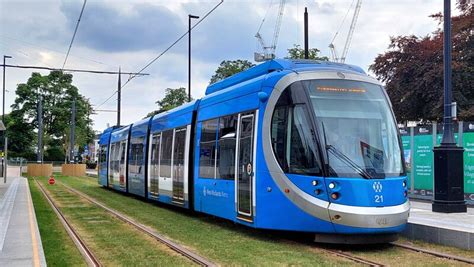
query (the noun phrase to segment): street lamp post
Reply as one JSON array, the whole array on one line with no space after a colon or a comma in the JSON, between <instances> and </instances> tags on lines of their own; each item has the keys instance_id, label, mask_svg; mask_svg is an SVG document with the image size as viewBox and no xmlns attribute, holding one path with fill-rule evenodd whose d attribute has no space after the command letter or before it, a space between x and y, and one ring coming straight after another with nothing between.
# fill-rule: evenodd
<instances>
[{"instance_id":1,"label":"street lamp post","mask_svg":"<svg viewBox=\"0 0 474 267\"><path fill-rule=\"evenodd\" d=\"M188 17L188 102L192 101L191 100L191 19L199 19L199 16L197 16L189 14Z\"/></svg>"},{"instance_id":2,"label":"street lamp post","mask_svg":"<svg viewBox=\"0 0 474 267\"><path fill-rule=\"evenodd\" d=\"M453 131L452 104L452 72L451 65L452 57L451 52L452 48L451 31L451 0L444 0L444 121L443 135L440 147L433 148L434 154L434 198L431 209L435 212L451 213L456 212L466 212L467 208L464 199L464 193L463 148L456 145Z\"/></svg>"}]
</instances>

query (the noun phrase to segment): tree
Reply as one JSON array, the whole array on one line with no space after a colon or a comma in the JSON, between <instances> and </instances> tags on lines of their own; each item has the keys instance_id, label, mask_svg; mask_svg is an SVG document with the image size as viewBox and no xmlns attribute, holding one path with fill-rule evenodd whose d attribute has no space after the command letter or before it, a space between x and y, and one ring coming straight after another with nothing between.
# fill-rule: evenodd
<instances>
[{"instance_id":1,"label":"tree","mask_svg":"<svg viewBox=\"0 0 474 267\"><path fill-rule=\"evenodd\" d=\"M174 89L172 88L167 88L165 91L165 95L163 99L157 101L154 103L158 104L159 109L152 112L148 113L146 117L150 117L156 114L158 114L167 111L184 104L184 103L188 102L188 95L186 91L186 88L182 87Z\"/></svg>"},{"instance_id":2,"label":"tree","mask_svg":"<svg viewBox=\"0 0 474 267\"><path fill-rule=\"evenodd\" d=\"M380 80L386 83L386 90L392 102L398 121L417 120L432 120L441 121L443 117L443 29L438 28L434 33L423 37L412 36L404 36L392 37L390 41L389 50L383 54L378 55L370 68ZM462 120L474 120L474 36L472 32L474 25L473 3L469 5L468 1L458 1L458 8L462 11L459 16L452 17L453 60L452 65L453 70L452 74L453 96L458 105L458 118ZM442 14L436 14L432 17L442 22Z\"/></svg>"},{"instance_id":3,"label":"tree","mask_svg":"<svg viewBox=\"0 0 474 267\"><path fill-rule=\"evenodd\" d=\"M49 75L43 76L38 73L33 73L26 83L18 84L16 91L17 96L13 105L12 104L11 120L8 124L7 130L10 140L10 151L19 155L28 155L29 151L35 150L36 136L34 132L38 130L37 109L37 104L41 96L43 109L43 121L45 153L45 160L63 160L69 146L69 137L72 99L76 99L76 143L80 148L93 141L94 135L92 128L92 120L89 118L92 113L92 108L88 100L84 96L80 95L77 88L72 83L73 76L59 71L51 71Z\"/></svg>"},{"instance_id":4,"label":"tree","mask_svg":"<svg viewBox=\"0 0 474 267\"><path fill-rule=\"evenodd\" d=\"M251 61L238 59L236 60L226 60L222 61L212 77L211 76L210 84L212 84L231 76L235 74L248 69L256 65L250 62Z\"/></svg>"},{"instance_id":5,"label":"tree","mask_svg":"<svg viewBox=\"0 0 474 267\"><path fill-rule=\"evenodd\" d=\"M284 58L291 59L304 59L305 53L304 49L299 46L301 45L294 44L293 48L288 49L288 56ZM308 58L313 60L328 61L328 57L324 56L319 56L320 50L316 48L310 48L308 51Z\"/></svg>"}]
</instances>

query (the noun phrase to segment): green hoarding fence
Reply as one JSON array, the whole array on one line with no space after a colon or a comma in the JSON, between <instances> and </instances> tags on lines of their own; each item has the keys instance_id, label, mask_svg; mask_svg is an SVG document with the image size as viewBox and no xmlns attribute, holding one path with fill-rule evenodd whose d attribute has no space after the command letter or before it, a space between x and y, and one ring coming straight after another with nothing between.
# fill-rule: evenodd
<instances>
[{"instance_id":1,"label":"green hoarding fence","mask_svg":"<svg viewBox=\"0 0 474 267\"><path fill-rule=\"evenodd\" d=\"M434 168L433 163L433 148L440 144L442 136L442 124L429 124L420 126L404 128L400 128L405 161L411 197L418 198L431 199L433 195ZM467 202L474 204L474 122L459 122L455 127L455 136L456 142L464 147L464 194Z\"/></svg>"}]
</instances>

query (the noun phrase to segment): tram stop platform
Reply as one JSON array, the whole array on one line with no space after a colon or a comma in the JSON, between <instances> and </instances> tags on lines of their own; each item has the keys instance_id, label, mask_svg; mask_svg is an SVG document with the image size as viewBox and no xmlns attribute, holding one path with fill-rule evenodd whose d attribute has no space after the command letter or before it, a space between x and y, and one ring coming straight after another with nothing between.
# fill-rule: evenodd
<instances>
[{"instance_id":1,"label":"tram stop platform","mask_svg":"<svg viewBox=\"0 0 474 267\"><path fill-rule=\"evenodd\" d=\"M0 266L46 266L45 258L33 205L27 179L23 177L8 177L6 184L2 178L0 178Z\"/></svg>"},{"instance_id":2,"label":"tram stop platform","mask_svg":"<svg viewBox=\"0 0 474 267\"><path fill-rule=\"evenodd\" d=\"M410 200L411 208L407 226L402 235L410 239L417 239L432 243L456 247L469 250L474 250L474 208L468 207L467 213L444 213L432 212L432 207L431 202L426 202L414 200Z\"/></svg>"}]
</instances>

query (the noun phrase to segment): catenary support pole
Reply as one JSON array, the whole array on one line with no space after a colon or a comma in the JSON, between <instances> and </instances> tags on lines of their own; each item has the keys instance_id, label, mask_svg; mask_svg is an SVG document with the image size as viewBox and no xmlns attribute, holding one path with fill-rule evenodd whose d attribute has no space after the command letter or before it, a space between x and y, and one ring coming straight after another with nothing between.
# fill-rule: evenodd
<instances>
[{"instance_id":1,"label":"catenary support pole","mask_svg":"<svg viewBox=\"0 0 474 267\"><path fill-rule=\"evenodd\" d=\"M121 121L121 87L122 89L121 82L121 70L119 66L118 83L118 87L117 91L118 95L117 102L117 126L120 126Z\"/></svg>"},{"instance_id":2,"label":"catenary support pole","mask_svg":"<svg viewBox=\"0 0 474 267\"><path fill-rule=\"evenodd\" d=\"M72 102L71 113L71 119L70 138L70 163L74 163L75 162L74 158L75 154L74 152L75 142L75 126L76 108L76 99L74 98Z\"/></svg>"},{"instance_id":3,"label":"catenary support pole","mask_svg":"<svg viewBox=\"0 0 474 267\"><path fill-rule=\"evenodd\" d=\"M43 117L42 100L42 96L39 96L38 101L37 113L38 129L38 138L37 157L37 162L42 164L43 160L42 154L43 150Z\"/></svg>"},{"instance_id":4,"label":"catenary support pole","mask_svg":"<svg viewBox=\"0 0 474 267\"><path fill-rule=\"evenodd\" d=\"M431 209L435 212L451 213L456 212L467 212L467 208L464 199L464 191L463 148L456 145L454 137L451 105L452 101L452 71L451 66L452 62L451 15L451 0L444 0L444 95L444 120L443 135L441 145L433 149L434 153L434 198Z\"/></svg>"},{"instance_id":5,"label":"catenary support pole","mask_svg":"<svg viewBox=\"0 0 474 267\"><path fill-rule=\"evenodd\" d=\"M307 7L305 7L304 18L304 57L305 59L309 59L309 48L308 31L308 16Z\"/></svg>"},{"instance_id":6,"label":"catenary support pole","mask_svg":"<svg viewBox=\"0 0 474 267\"><path fill-rule=\"evenodd\" d=\"M5 66L7 57L8 58L12 58L11 56L5 55L3 57L3 94L2 103L3 101L2 110L2 121L5 125L6 127L5 116L5 94L6 90L5 86L6 76L6 68ZM2 146L4 146L0 149L5 152L6 140L6 129L1 133L2 139ZM4 154L4 159L2 163L3 170L4 169L6 169L6 158ZM5 178L7 177L5 176L4 176Z\"/></svg>"},{"instance_id":7,"label":"catenary support pole","mask_svg":"<svg viewBox=\"0 0 474 267\"><path fill-rule=\"evenodd\" d=\"M191 102L191 19L199 19L199 16L197 16L189 14L188 17L188 102Z\"/></svg>"}]
</instances>

